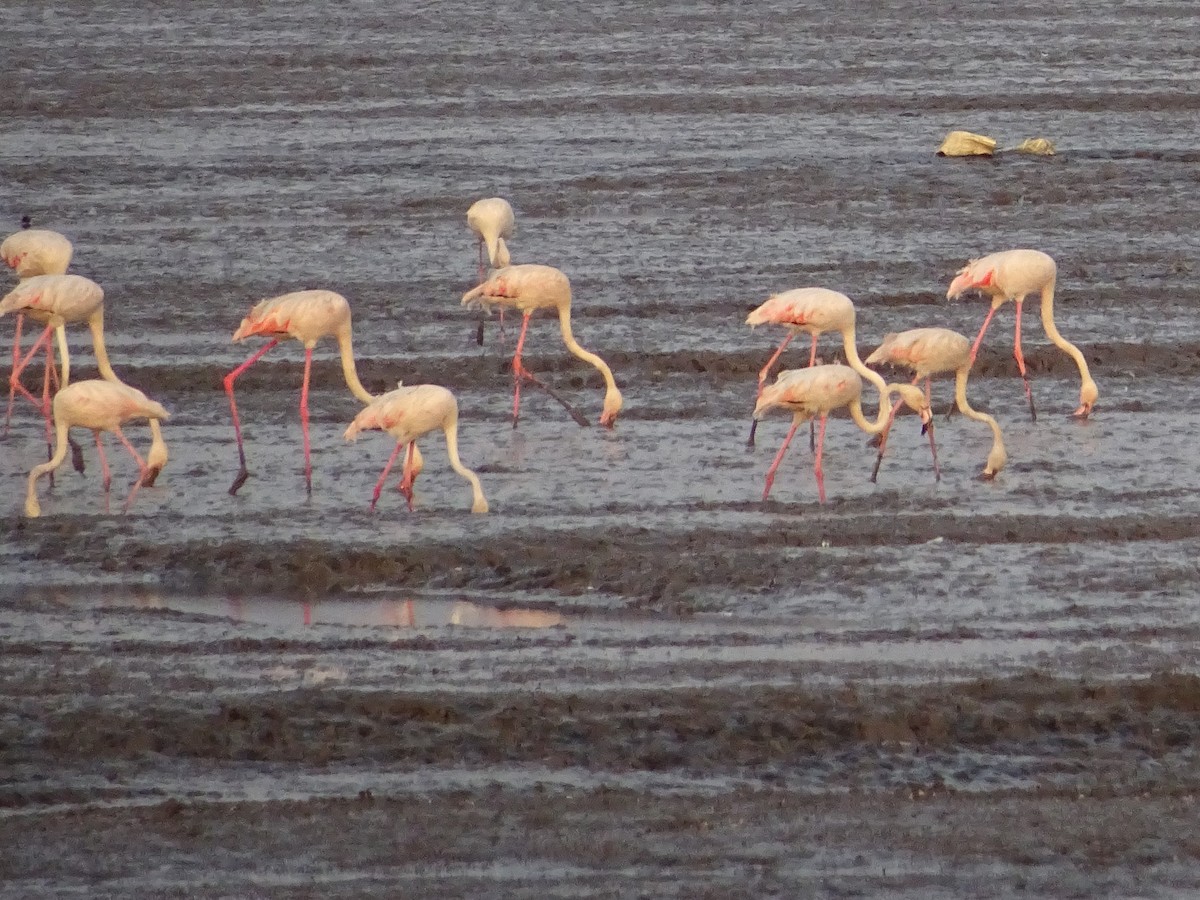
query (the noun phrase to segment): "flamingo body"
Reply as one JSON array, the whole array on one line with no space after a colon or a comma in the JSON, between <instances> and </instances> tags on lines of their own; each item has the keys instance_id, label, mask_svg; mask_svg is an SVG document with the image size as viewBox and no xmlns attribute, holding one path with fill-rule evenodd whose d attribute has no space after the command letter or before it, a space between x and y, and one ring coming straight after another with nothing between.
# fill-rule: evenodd
<instances>
[{"instance_id":1,"label":"flamingo body","mask_svg":"<svg viewBox=\"0 0 1200 900\"><path fill-rule=\"evenodd\" d=\"M65 274L73 254L73 246L67 238L58 232L46 229L26 229L11 234L0 243L0 258L22 279L45 274Z\"/></svg>"},{"instance_id":2,"label":"flamingo body","mask_svg":"<svg viewBox=\"0 0 1200 900\"><path fill-rule=\"evenodd\" d=\"M515 227L515 217L511 206L508 201L498 197L477 200L467 211L467 225L476 234L481 246L480 263L482 270L482 248L486 247L490 267L501 268L510 265L510 256L506 241L512 237Z\"/></svg>"},{"instance_id":3,"label":"flamingo body","mask_svg":"<svg viewBox=\"0 0 1200 900\"><path fill-rule=\"evenodd\" d=\"M882 433L887 425L888 415L887 400L891 393L898 393L902 401L918 412L926 426L931 420L929 407L922 392L911 385L885 384L877 419L873 424L863 416L861 404L863 380L853 368L838 364L826 364L781 371L775 382L765 387L756 404L754 414L756 421L776 407L793 412L793 423L766 476L763 499L767 499L777 470L798 426L804 422L819 417L821 422L814 466L820 502L825 502L822 462L824 435L828 413L846 406L854 422L863 430L873 435Z\"/></svg>"},{"instance_id":4,"label":"flamingo body","mask_svg":"<svg viewBox=\"0 0 1200 900\"><path fill-rule=\"evenodd\" d=\"M62 325L87 321L103 304L104 292L98 284L83 276L71 274L41 274L24 279L0 301L0 316L10 312L20 312L43 324Z\"/></svg>"},{"instance_id":5,"label":"flamingo body","mask_svg":"<svg viewBox=\"0 0 1200 900\"><path fill-rule=\"evenodd\" d=\"M992 317L998 308L1008 301L1014 302L1017 310L1014 337L1014 356L1023 379L1032 417L1037 420L1021 346L1021 316L1024 299L1031 293L1039 293L1041 297L1041 316L1044 328L1051 341L1073 359L1080 373L1081 381L1079 406L1072 415L1081 418L1088 418L1098 398L1098 390L1082 353L1061 335L1054 319L1053 308L1056 279L1056 263L1048 254L1032 249L1016 249L994 253L971 261L958 272L948 288L947 298L952 300L971 288L991 297L991 308L971 348L971 358L973 362Z\"/></svg>"},{"instance_id":6,"label":"flamingo body","mask_svg":"<svg viewBox=\"0 0 1200 900\"><path fill-rule=\"evenodd\" d=\"M158 424L169 417L167 410L159 403L148 398L143 392L122 383L98 379L77 381L62 388L54 397L53 413L57 437L55 453L49 461L33 468L29 475L25 511L28 517L38 517L41 511L36 492L36 481L44 474L54 471L64 461L68 448L67 434L71 427L84 427L94 432L105 475L105 489L107 493L110 479L99 436L104 431L116 434L138 463L140 473L126 502L127 509L139 486L153 483L154 477L167 461L167 452ZM152 447L145 462L127 440L121 430L123 424L136 419L149 419L153 437Z\"/></svg>"},{"instance_id":7,"label":"flamingo body","mask_svg":"<svg viewBox=\"0 0 1200 900\"><path fill-rule=\"evenodd\" d=\"M569 352L595 367L604 378L606 390L600 423L608 428L612 426L624 402L608 364L598 356L584 349L574 338L571 326L570 310L572 297L569 279L563 272L550 266L535 264L518 264L498 269L483 283L462 296L462 305L500 306L519 310L524 318L513 361L514 381L514 428L519 415L520 385L525 379L545 388L522 364L521 355L530 317L537 310L552 309L557 310L563 340ZM575 412L576 421L586 424Z\"/></svg>"},{"instance_id":8,"label":"flamingo body","mask_svg":"<svg viewBox=\"0 0 1200 900\"><path fill-rule=\"evenodd\" d=\"M414 386L401 386L377 398L361 410L344 433L345 440L355 440L363 430L383 430L397 440L396 447L377 483L371 505L372 510L380 495L385 480L400 451L406 447L415 448L415 440L430 432L441 428L445 434L451 467L471 484L473 495L472 513L487 513L489 508L477 475L460 462L457 444L458 405L453 393L441 386L427 384ZM401 489L412 509L412 463L410 454L406 460Z\"/></svg>"},{"instance_id":9,"label":"flamingo body","mask_svg":"<svg viewBox=\"0 0 1200 900\"><path fill-rule=\"evenodd\" d=\"M970 340L963 335L946 328L920 328L887 335L882 343L867 359L867 364L892 364L914 371L914 384L925 378L927 382L926 395L928 399L928 379L935 375L952 372L956 375L955 401L958 408L967 417L988 424L994 440L981 476L986 479L994 478L1006 465L1007 455L1000 426L993 417L972 408L967 399L966 387L972 362ZM886 430L880 444L879 459L883 456L886 439Z\"/></svg>"}]
</instances>

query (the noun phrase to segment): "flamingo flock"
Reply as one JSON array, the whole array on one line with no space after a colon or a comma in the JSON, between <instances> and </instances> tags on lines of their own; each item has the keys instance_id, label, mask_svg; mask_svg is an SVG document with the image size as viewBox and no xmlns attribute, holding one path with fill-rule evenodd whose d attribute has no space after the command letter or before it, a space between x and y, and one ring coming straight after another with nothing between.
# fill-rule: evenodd
<instances>
[{"instance_id":1,"label":"flamingo flock","mask_svg":"<svg viewBox=\"0 0 1200 900\"><path fill-rule=\"evenodd\" d=\"M1075 361L1081 376L1079 406L1072 415L1087 418L1099 397L1083 354L1059 333L1052 313L1057 270L1053 258L1040 251L1019 248L971 260L949 284L948 300L974 289L991 299L991 307L974 341L946 328L920 328L889 335L864 363L857 350L855 305L846 294L823 287L803 287L773 295L747 315L746 325L781 325L787 333L759 373L748 446L753 446L758 422L774 408L792 413L792 425L766 473L762 499L767 500L780 465L800 423L820 423L812 439L819 502L826 503L823 466L825 432L829 413L844 407L855 424L874 438L878 455L869 480L876 481L896 412L904 404L919 416L930 443L935 481L941 478L931 412L930 381L935 374L954 373L956 409L989 427L993 440L981 477L994 479L1008 462L1002 431L995 418L972 407L966 396L969 374L989 324L998 308L1012 300L1016 309L1014 353L1034 422L1037 413L1021 347L1021 317L1024 298L1040 293L1042 321L1049 339ZM152 486L169 459L160 424L170 417L162 405L120 379L113 368L104 343L104 290L91 279L67 272L74 252L70 241L57 231L30 228L24 227L0 243L0 256L20 280L0 301L0 315L16 313L5 434L18 394L36 406L45 422L48 459L29 472L24 513L33 518L42 512L35 485L60 467L70 446L76 469L83 471L82 453L68 433L75 426L94 432L106 498L112 482L100 435L111 432L133 457L139 469L123 508L128 509L140 487ZM236 379L284 339L298 340L306 350L299 402L306 492L311 496L313 486L308 402L314 348L326 336L336 341L347 387L362 406L343 434L348 442L368 430L384 431L397 441L374 488L369 508L374 511L393 465L404 454L400 491L412 511L415 481L425 464L416 442L437 430L443 433L450 465L472 488L471 512L488 513L489 506L477 473L463 464L458 451L459 404L451 390L435 384L404 385L377 397L359 379L353 349L351 303L337 292L317 289L290 292L255 303L232 334L232 342L263 336L268 341L224 377L240 465L228 493L234 496L250 476L234 387ZM571 326L572 289L566 273L545 264L513 264L508 246L515 229L515 214L506 199L494 197L477 201L468 210L466 222L478 241L478 284L461 296L462 306L516 310L523 317L511 364L513 379L512 428L519 425L521 388L528 384L546 391L583 427L589 418L527 369L521 358L534 312L554 311L566 351L600 371L605 387L599 424L613 428L624 400L609 364L577 342ZM67 325L89 326L100 378L71 382ZM768 384L770 373L791 340L802 332L811 336L807 368L784 369ZM847 364L822 364L817 357L819 335L837 331ZM138 419L147 421L153 438L145 460L126 437L121 426ZM40 398L23 383L22 375L40 352L44 357ZM891 365L913 371L912 383L887 383L872 365ZM30 349L22 352L21 331L25 316L45 327ZM873 422L863 412L863 392L868 382L878 393L878 410Z\"/></svg>"}]
</instances>

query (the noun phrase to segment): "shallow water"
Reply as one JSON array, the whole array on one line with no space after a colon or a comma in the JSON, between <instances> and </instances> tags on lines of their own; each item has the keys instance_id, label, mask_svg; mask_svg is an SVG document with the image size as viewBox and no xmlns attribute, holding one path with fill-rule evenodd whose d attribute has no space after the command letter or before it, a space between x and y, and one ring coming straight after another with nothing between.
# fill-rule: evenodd
<instances>
[{"instance_id":1,"label":"shallow water","mask_svg":"<svg viewBox=\"0 0 1200 900\"><path fill-rule=\"evenodd\" d=\"M112 496L101 494L95 448L79 434L89 469L39 483L43 518L22 518L26 473L46 452L36 411L22 404L0 449L0 638L9 762L37 783L46 708L89 708L99 723L152 721L151 735L205 734L186 717L195 696L284 698L298 720L328 691L519 697L715 689L734 697L789 685L906 684L1014 677L1031 670L1066 679L1151 679L1198 671L1196 413L1187 403L1200 368L1198 101L1192 87L1198 12L1187 4L1009 4L979 9L949 4L626 3L391 5L359 0L335 6L165 2L139 10L113 3L10 4L3 32L0 233L26 215L75 242L74 270L104 285L108 344L117 372L168 406L168 468L120 514L134 467L114 442ZM756 449L745 448L757 372L783 335L743 320L770 293L810 284L838 288L855 300L863 356L892 331L938 324L973 336L987 309L978 296L947 302L945 287L968 258L1024 245L1056 257L1058 326L1086 355L1102 396L1091 421L1072 421L1079 376L1047 339L1031 303L1023 336L1039 415L1031 422L1011 355L1013 308L998 313L971 379L971 399L1003 424L1010 465L994 483L976 479L991 442L984 425L941 415L951 388L935 383L940 484L913 417L899 419L877 485L867 481L875 453L845 417L830 420L825 451L826 506L818 505L811 455L800 432L764 504L763 476L789 424L782 414L761 422ZM257 348L228 339L256 299L312 286L343 292L354 308L356 354L368 390L428 381L448 385L460 398L462 458L481 475L492 513L472 517L468 487L447 466L441 437L428 438L414 511L389 487L372 514L366 505L392 443L374 432L349 445L340 437L356 410L328 342L316 348L312 400L314 494L304 496L298 408L303 352L294 342L275 349L236 384L252 478L232 497L236 450L221 378ZM611 362L626 403L615 430L577 427L551 398L527 389L513 430L510 361L519 321L490 319L476 344L477 314L458 303L477 276L466 207L489 194L509 197L517 213L513 260L558 265L572 278L576 337ZM948 750L945 760L896 759L894 769L829 760L811 778L778 761L771 774L802 793L860 782L878 791L935 776L966 791L1106 783L1087 760L1064 778L1039 723L1036 740ZM105 765L126 780L119 801L211 788L223 800L260 799L256 778L219 755L188 765L126 763L118 740L69 759L42 812L104 798ZM481 789L454 750L384 779L369 737L327 786L315 769L264 774L272 798L342 796L362 765L400 794L429 777L449 792ZM526 362L595 423L603 394L599 376L563 350L555 321L531 322ZM623 770L618 787L666 796L689 779L720 795L763 774L695 752L651 777ZM603 791L609 752L590 768L517 759L494 777L524 798L533 785ZM988 133L1006 147L1039 135L1058 145L1055 158L941 159L933 153L949 129ZM788 849L758 895L793 892L814 870L835 881L860 864L826 857L798 876ZM1162 761L1149 738L1121 748L1129 784ZM911 896L979 894L980 881L909 881ZM75 377L95 372L85 331L70 332ZM748 884L735 864L713 871L688 884ZM1150 872L1145 841L1125 855L1123 877ZM425 882L442 896L477 895L478 881ZM562 865L546 882L584 891L589 877ZM197 885L183 850L163 885ZM912 870L946 872L964 861L932 853ZM47 893L47 883L17 871L14 892ZM646 885L644 858L608 868ZM1013 885L1030 867L1004 861L995 869ZM131 872L108 882L114 891L150 883ZM298 754L319 767L323 731ZM754 733L746 742L773 760L775 743ZM781 363L801 366L807 349L797 340ZM610 746L643 746L636 726ZM766 845L794 848L789 824Z\"/></svg>"}]
</instances>

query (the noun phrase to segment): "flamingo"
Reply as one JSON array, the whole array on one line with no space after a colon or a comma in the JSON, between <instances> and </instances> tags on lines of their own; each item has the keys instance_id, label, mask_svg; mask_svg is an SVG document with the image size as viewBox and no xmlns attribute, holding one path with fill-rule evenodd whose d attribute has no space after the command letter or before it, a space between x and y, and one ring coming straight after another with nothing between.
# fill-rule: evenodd
<instances>
[{"instance_id":1,"label":"flamingo","mask_svg":"<svg viewBox=\"0 0 1200 900\"><path fill-rule=\"evenodd\" d=\"M811 334L810 368L816 363L818 336L824 332L836 331L841 333L847 362L858 374L872 383L882 394L885 384L883 378L864 364L858 354L855 335L856 313L854 304L845 294L825 288L810 287L790 290L771 296L748 315L745 323L753 327L762 324L784 325L789 331L772 356L759 372L756 400L761 397L771 369L792 339L802 331ZM757 423L757 418L752 423L747 445L753 448Z\"/></svg>"},{"instance_id":2,"label":"flamingo","mask_svg":"<svg viewBox=\"0 0 1200 900\"><path fill-rule=\"evenodd\" d=\"M452 468L470 483L473 494L472 513L487 513L489 508L477 474L463 465L459 457L457 440L458 418L458 404L450 390L437 385L426 384L414 386L400 386L374 400L356 416L344 434L346 440L356 440L361 431L375 429L385 431L398 440L375 487L369 509L374 510L386 479L402 448L411 448L405 463L400 489L406 499L409 510L413 508L413 482L415 478L411 461L416 439L440 427L445 433L448 457Z\"/></svg>"},{"instance_id":3,"label":"flamingo","mask_svg":"<svg viewBox=\"0 0 1200 900\"><path fill-rule=\"evenodd\" d=\"M29 227L30 221L28 215L21 219L22 230L9 235L0 244L0 259L13 270L20 280L46 274L66 274L73 252L73 245L62 233L46 229L34 229ZM18 367L20 360L20 347L23 324L23 313L17 312L14 333L12 356L14 372ZM9 414L11 417L12 397L10 392ZM5 427L7 432L9 418L6 418Z\"/></svg>"},{"instance_id":4,"label":"flamingo","mask_svg":"<svg viewBox=\"0 0 1200 900\"><path fill-rule=\"evenodd\" d=\"M142 392L123 383L99 379L89 379L75 382L62 388L54 397L53 410L57 438L54 456L47 462L34 467L29 474L25 513L29 517L37 517L42 513L36 492L36 481L44 474L52 472L62 464L67 454L69 429L75 425L93 430L102 469L105 494L110 490L111 475L100 438L101 432L113 432L136 460L140 474L133 484L123 509L127 511L139 487L151 485L169 457L161 434L160 421L169 418L169 414L161 404L151 400ZM122 432L121 425L133 419L147 419L152 433L152 444L145 462Z\"/></svg>"},{"instance_id":5,"label":"flamingo","mask_svg":"<svg viewBox=\"0 0 1200 900\"><path fill-rule=\"evenodd\" d=\"M826 364L781 371L775 382L766 387L756 403L754 415L757 421L773 408L779 407L794 412L792 425L766 475L763 500L767 500L777 470L800 423L820 416L820 426L814 469L821 504L826 500L822 467L823 445L828 414L833 410L845 406L849 408L850 416L862 430L872 435L881 434L888 424L888 399L893 392L898 393L903 401L920 414L925 427L931 424L931 416L929 406L922 392L912 385L886 384L883 390L877 419L873 424L864 417L861 405L862 379L854 369L840 364Z\"/></svg>"},{"instance_id":6,"label":"flamingo","mask_svg":"<svg viewBox=\"0 0 1200 900\"><path fill-rule=\"evenodd\" d=\"M352 345L351 311L348 301L341 295L329 290L302 290L262 300L251 309L231 338L235 343L256 335L271 336L271 340L224 377L224 387L229 399L239 454L240 468L229 490L234 496L249 476L239 418L233 390L235 380L285 337L298 339L305 346L305 363L300 402L300 408L307 494L311 496L312 489L308 399L313 348L322 337L333 336L338 344L344 378L352 394L364 404L371 404L376 399L363 386L357 374ZM411 455L413 465L418 473L423 464L419 451L414 446Z\"/></svg>"},{"instance_id":7,"label":"flamingo","mask_svg":"<svg viewBox=\"0 0 1200 900\"><path fill-rule=\"evenodd\" d=\"M955 299L966 290L975 289L991 297L991 307L971 348L970 358L973 363L986 330L997 309L1010 299L1016 303L1014 354L1024 385L1032 420L1036 422L1036 412L1021 347L1021 320L1023 301L1028 294L1036 291L1041 293L1041 315L1044 328L1051 341L1073 359L1081 375L1080 405L1072 415L1078 418L1088 418L1098 398L1098 389L1091 377L1086 360L1077 347L1065 339L1058 330L1053 315L1054 292L1056 280L1056 264L1050 256L1040 251L1029 249L1015 249L991 254L968 262L952 281L947 292L947 299Z\"/></svg>"},{"instance_id":8,"label":"flamingo","mask_svg":"<svg viewBox=\"0 0 1200 900\"><path fill-rule=\"evenodd\" d=\"M578 424L585 426L589 423L582 415L532 374L521 362L522 349L531 315L535 310L555 308L558 313L563 340L570 353L597 368L605 380L606 390L600 424L612 428L623 402L610 368L601 358L580 346L573 336L570 317L571 293L569 280L563 272L550 266L534 264L521 264L504 267L496 271L482 284L464 294L461 301L463 305L479 304L485 308L495 305L519 309L523 314L523 321L512 364L514 378L513 428L518 426L521 381L529 381L545 390L568 410Z\"/></svg>"},{"instance_id":9,"label":"flamingo","mask_svg":"<svg viewBox=\"0 0 1200 900\"><path fill-rule=\"evenodd\" d=\"M54 359L50 339L54 335L62 361L61 387L68 385L70 378L70 357L66 340L65 325L86 322L92 332L93 346L99 373L104 380L121 383L111 366L104 341L104 292L98 284L86 277L70 274L46 274L27 277L0 301L0 317L9 312L23 314L45 325L43 333L24 357L15 359L10 378L9 398L5 422L6 432L11 419L15 395L19 391L41 409L46 422L47 443L50 439L51 422L50 381L53 373ZM40 404L20 382L20 375L40 349L45 351L47 360L43 381L43 392ZM83 471L82 453L76 452L72 459L76 469ZM69 444L77 451L72 439Z\"/></svg>"},{"instance_id":10,"label":"flamingo","mask_svg":"<svg viewBox=\"0 0 1200 900\"><path fill-rule=\"evenodd\" d=\"M480 199L472 204L467 213L467 226L477 235L478 253L478 280L481 284L485 279L485 269L483 261L485 246L490 268L501 268L510 265L510 256L505 239L510 239L514 233L515 221L513 210L508 201L499 197ZM478 324L476 341L480 346L483 342L483 317ZM503 338L504 309L500 309L500 333Z\"/></svg>"},{"instance_id":11,"label":"flamingo","mask_svg":"<svg viewBox=\"0 0 1200 900\"><path fill-rule=\"evenodd\" d=\"M914 370L914 384L925 378L925 395L928 402L930 391L930 380L933 375L949 372L955 372L955 401L958 409L969 418L985 423L992 430L993 440L981 477L987 480L993 479L1004 467L1008 459L1000 426L992 416L972 408L967 399L966 388L972 363L969 340L964 336L946 328L919 328L885 336L883 343L866 359L869 364L889 363ZM887 438L899 401L892 406L887 425L880 437L879 450L871 481L875 481L885 451Z\"/></svg>"}]
</instances>

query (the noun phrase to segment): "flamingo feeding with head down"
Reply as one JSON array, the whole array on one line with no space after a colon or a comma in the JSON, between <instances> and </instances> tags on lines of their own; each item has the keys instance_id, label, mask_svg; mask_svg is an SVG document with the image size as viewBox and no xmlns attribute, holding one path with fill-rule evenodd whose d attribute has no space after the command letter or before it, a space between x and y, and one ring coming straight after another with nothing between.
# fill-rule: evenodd
<instances>
[{"instance_id":1,"label":"flamingo feeding with head down","mask_svg":"<svg viewBox=\"0 0 1200 900\"><path fill-rule=\"evenodd\" d=\"M840 364L827 364L781 371L775 382L765 387L756 404L754 415L757 421L773 408L782 408L793 412L793 423L766 475L763 498L767 499L777 470L799 425L818 416L821 420L814 467L820 503L825 503L825 495L822 462L827 417L830 412L844 406L848 407L851 418L863 431L873 435L880 434L887 426L889 414L888 399L893 392L919 414L925 428L931 424L930 410L923 393L912 385L886 384L882 393L878 417L874 424L864 417L861 405L862 379L854 369Z\"/></svg>"},{"instance_id":2,"label":"flamingo feeding with head down","mask_svg":"<svg viewBox=\"0 0 1200 900\"><path fill-rule=\"evenodd\" d=\"M388 474L402 449L408 447L400 489L405 496L410 512L413 507L413 483L415 476L412 466L412 453L417 439L434 430L441 429L445 434L448 457L452 468L470 483L473 494L472 513L487 513L489 508L477 475L461 463L457 445L458 406L454 395L443 386L427 385L402 386L379 397L358 413L344 434L345 440L355 440L361 431L375 429L385 431L398 441L374 488L370 509L374 510Z\"/></svg>"},{"instance_id":3,"label":"flamingo feeding with head down","mask_svg":"<svg viewBox=\"0 0 1200 900\"><path fill-rule=\"evenodd\" d=\"M1098 398L1098 389L1091 377L1086 360L1077 347L1065 339L1058 330L1053 315L1054 294L1056 279L1056 264L1050 256L1040 251L1029 249L1015 249L991 254L968 262L952 281L947 292L947 299L954 299L968 289L977 290L991 297L991 307L971 348L971 359L973 363L987 328L997 309L1010 299L1016 304L1016 320L1014 336L1014 355L1023 381L1032 419L1036 422L1036 412L1021 346L1021 322L1023 302L1028 293L1041 293L1041 316L1044 328L1051 341L1073 359L1081 375L1080 404L1072 415L1079 418L1088 418Z\"/></svg>"},{"instance_id":4,"label":"flamingo feeding with head down","mask_svg":"<svg viewBox=\"0 0 1200 900\"><path fill-rule=\"evenodd\" d=\"M70 384L58 391L53 400L53 414L56 431L56 448L53 457L47 462L34 467L29 474L25 513L29 517L39 517L41 509L36 492L36 482L41 476L58 468L66 458L69 428L77 426L93 430L102 469L105 494L110 490L111 477L100 436L102 432L114 433L135 459L139 468L139 477L133 484L125 505L127 511L139 487L152 485L168 458L159 423L170 416L162 405L149 399L143 392L119 382L96 379L89 379ZM152 446L144 461L122 432L121 426L129 420L148 419L152 435Z\"/></svg>"},{"instance_id":5,"label":"flamingo feeding with head down","mask_svg":"<svg viewBox=\"0 0 1200 900\"><path fill-rule=\"evenodd\" d=\"M311 497L312 487L308 400L313 348L322 337L333 336L338 344L344 378L353 395L366 405L375 399L363 386L357 374L352 344L351 310L348 301L341 295L329 290L304 290L262 300L253 307L230 339L235 343L251 336L270 336L271 340L224 377L224 387L229 398L241 466L228 492L234 496L249 476L239 418L233 390L236 379L285 337L299 340L305 348L305 363L300 402L306 488ZM414 447L414 465L419 472L422 460Z\"/></svg>"},{"instance_id":6,"label":"flamingo feeding with head down","mask_svg":"<svg viewBox=\"0 0 1200 900\"><path fill-rule=\"evenodd\" d=\"M756 399L761 396L771 369L792 339L799 333L806 332L811 335L810 367L816 363L817 344L820 333L841 332L847 364L862 377L871 382L881 393L884 389L884 380L879 374L867 368L858 354L856 343L856 309L850 298L839 292L821 287L809 287L790 290L771 296L747 316L746 324L753 326L768 324L785 326L789 331L772 356L759 372ZM746 444L753 447L757 422L755 418Z\"/></svg>"},{"instance_id":7,"label":"flamingo feeding with head down","mask_svg":"<svg viewBox=\"0 0 1200 900\"><path fill-rule=\"evenodd\" d=\"M53 371L54 350L51 344L51 336L55 338L62 361L61 387L70 383L70 360L65 331L65 325L86 322L91 330L96 361L100 376L105 380L113 382L120 381L111 367L104 341L104 292L98 284L83 276L68 274L47 274L26 278L0 301L0 317L9 312L21 313L45 325L43 333L24 357L16 360L10 376L9 402L5 422L6 430L11 417L15 395L18 391L40 408L47 423L47 437L51 429L50 384ZM20 383L20 375L39 351L45 351L47 361L44 373L41 403Z\"/></svg>"},{"instance_id":8,"label":"flamingo feeding with head down","mask_svg":"<svg viewBox=\"0 0 1200 900\"><path fill-rule=\"evenodd\" d=\"M599 356L584 349L574 338L571 326L571 292L569 280L563 272L550 266L534 264L521 264L506 267L493 272L485 282L463 295L462 305L478 304L486 308L494 305L519 309L524 316L512 364L514 377L513 428L517 427L519 416L520 392L522 381L529 381L545 390L568 410L578 424L587 426L587 419L532 374L520 360L531 314L539 309L553 309L557 311L564 343L570 353L595 367L605 380L606 390L600 424L612 428L623 401L610 368Z\"/></svg>"},{"instance_id":9,"label":"flamingo feeding with head down","mask_svg":"<svg viewBox=\"0 0 1200 900\"><path fill-rule=\"evenodd\" d=\"M506 241L512 237L515 227L515 217L511 206L507 200L499 197L492 197L479 200L472 204L467 213L467 226L477 235L478 255L478 283L485 280L484 251L486 247L489 268L502 268L510 265L511 260ZM484 320L481 316L477 330L476 340L479 345L483 345ZM501 307L499 315L500 334L503 339L504 311Z\"/></svg>"},{"instance_id":10,"label":"flamingo feeding with head down","mask_svg":"<svg viewBox=\"0 0 1200 900\"><path fill-rule=\"evenodd\" d=\"M926 400L930 395L930 380L933 375L949 372L955 372L955 400L957 407L965 416L988 425L992 432L993 440L981 478L992 480L1006 464L1007 456L1001 428L993 417L972 408L967 399L966 388L972 363L969 340L964 336L946 328L918 328L886 336L882 344L866 359L869 364L891 364L907 368L914 372L914 385L924 378ZM885 430L881 433L877 459L871 480L875 480L886 449L886 443L894 415L899 405L898 401L892 408Z\"/></svg>"}]
</instances>

